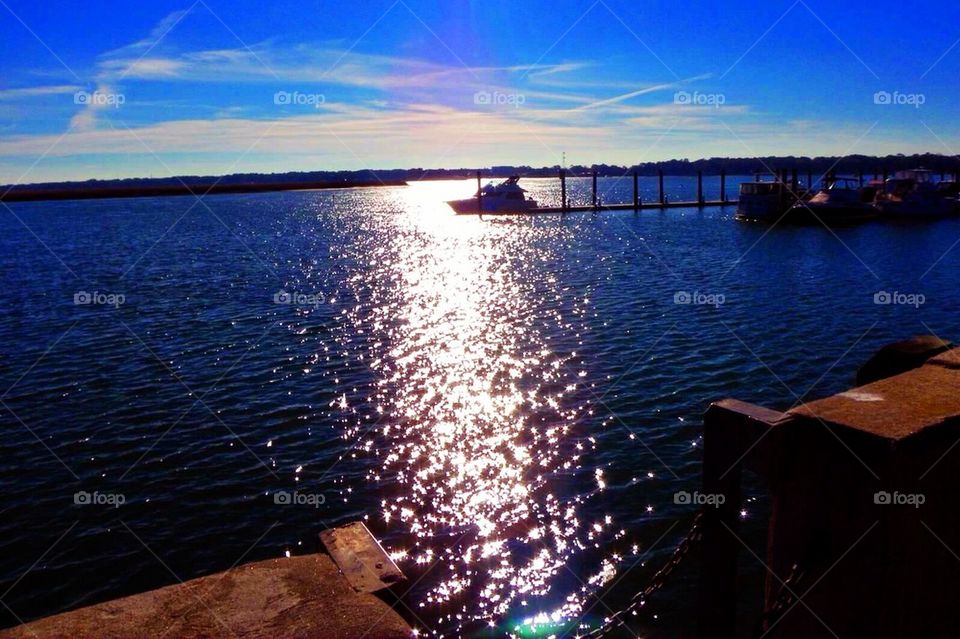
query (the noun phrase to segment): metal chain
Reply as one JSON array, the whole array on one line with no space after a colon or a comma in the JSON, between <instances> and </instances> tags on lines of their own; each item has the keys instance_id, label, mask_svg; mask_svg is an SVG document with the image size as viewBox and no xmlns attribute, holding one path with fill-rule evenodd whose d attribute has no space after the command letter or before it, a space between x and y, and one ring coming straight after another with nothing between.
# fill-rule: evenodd
<instances>
[{"instance_id":1,"label":"metal chain","mask_svg":"<svg viewBox=\"0 0 960 639\"><path fill-rule=\"evenodd\" d=\"M606 618L603 625L579 636L585 639L593 639L604 636L613 629L626 625L625 617L645 605L649 597L664 587L670 576L688 555L690 551L702 536L701 528L703 513L699 512L695 517L689 531L679 543L670 558L651 578L647 586L633 596L627 606Z\"/></svg>"},{"instance_id":2,"label":"metal chain","mask_svg":"<svg viewBox=\"0 0 960 639\"><path fill-rule=\"evenodd\" d=\"M764 636L769 628L778 621L797 600L795 592L805 576L805 572L798 563L794 563L787 577L782 583L770 607L760 617L752 635L753 639L759 639Z\"/></svg>"}]
</instances>

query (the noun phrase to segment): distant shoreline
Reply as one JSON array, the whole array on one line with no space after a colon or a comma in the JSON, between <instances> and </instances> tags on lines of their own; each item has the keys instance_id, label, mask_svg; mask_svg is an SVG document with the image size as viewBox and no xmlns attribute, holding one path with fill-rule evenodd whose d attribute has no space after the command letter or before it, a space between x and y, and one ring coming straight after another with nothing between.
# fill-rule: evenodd
<instances>
[{"instance_id":1,"label":"distant shoreline","mask_svg":"<svg viewBox=\"0 0 960 639\"><path fill-rule=\"evenodd\" d=\"M324 171L294 171L282 173L245 173L216 176L177 176L158 178L99 179L0 186L0 202L118 198L249 193L384 186L404 186L411 182L475 179L479 171L484 179L504 178L514 175L530 178L556 178L561 169L560 165L535 167L524 165L497 165L481 168L406 168ZM601 164L583 165L576 164L564 168L568 177L623 177L632 173L645 177L662 175L676 177L704 175L746 176L787 170L818 177L828 172L840 175L878 177L892 174L898 170L924 167L943 176L960 177L960 157L927 153L911 155L820 157L775 156L746 158L718 157L695 160L669 160L639 163L631 166Z\"/></svg>"},{"instance_id":2,"label":"distant shoreline","mask_svg":"<svg viewBox=\"0 0 960 639\"><path fill-rule=\"evenodd\" d=\"M86 186L27 188L20 187L11 189L5 193L0 193L0 201L7 202L49 201L64 200L132 198L145 197L163 197L193 195L197 197L219 194L243 194L302 190L322 190L344 188L360 188L382 186L407 186L406 180L361 181L357 180L353 181L338 181L275 183L220 184L216 183L198 184L115 186L90 187Z\"/></svg>"}]
</instances>

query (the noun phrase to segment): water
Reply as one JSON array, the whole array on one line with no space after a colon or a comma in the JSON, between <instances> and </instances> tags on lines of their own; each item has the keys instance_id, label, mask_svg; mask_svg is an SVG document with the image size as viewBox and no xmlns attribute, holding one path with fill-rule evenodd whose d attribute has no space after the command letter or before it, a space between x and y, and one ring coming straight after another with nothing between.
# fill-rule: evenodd
<instances>
[{"instance_id":1,"label":"water","mask_svg":"<svg viewBox=\"0 0 960 639\"><path fill-rule=\"evenodd\" d=\"M377 189L187 198L15 204L0 217L0 268L4 299L0 331L1 449L0 586L3 626L262 559L316 551L318 530L363 518L412 580L408 601L420 629L474 637L567 632L578 623L595 624L624 602L671 552L694 514L673 495L699 486L701 414L710 401L729 396L781 408L848 388L857 366L884 343L926 332L957 338L958 299L952 277L960 260L960 220L841 229L768 227L737 222L732 208L494 218L454 217L442 202L472 193L469 180ZM677 636L692 629L695 570L688 567L630 623L641 636ZM744 536L760 552L766 504L761 485L750 482ZM600 179L604 202L629 200L633 180ZM746 556L742 568L758 589L743 596L743 608L755 610L764 569ZM921 306L873 304L878 291L925 295ZM555 180L528 180L523 184L544 204L559 201ZM671 200L693 199L695 179L667 180ZM589 180L569 180L572 203L588 200ZM74 296L83 291L112 304L75 305ZM656 179L642 179L644 199L655 199ZM301 503L276 503L278 495L294 493ZM97 504L75 504L79 490ZM716 185L708 180L705 196L716 197ZM704 304L676 304L685 295Z\"/></svg>"}]
</instances>

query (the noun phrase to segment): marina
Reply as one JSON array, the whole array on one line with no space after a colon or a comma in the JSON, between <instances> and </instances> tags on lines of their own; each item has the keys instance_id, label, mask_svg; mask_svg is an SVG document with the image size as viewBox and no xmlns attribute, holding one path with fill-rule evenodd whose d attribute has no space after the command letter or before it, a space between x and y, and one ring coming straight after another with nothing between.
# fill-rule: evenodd
<instances>
[{"instance_id":1,"label":"marina","mask_svg":"<svg viewBox=\"0 0 960 639\"><path fill-rule=\"evenodd\" d=\"M898 171L893 177L875 178L865 184L862 171L858 177L840 177L833 172L815 179L811 172L803 183L799 180L797 171L776 171L770 179L756 175L753 181L739 183L739 198L727 199L727 177L725 173L707 178L719 182L719 199L704 198L704 174L696 174L696 200L672 201L664 194L664 174L658 173L658 196L652 201L644 201L640 196L638 175L636 171L621 178L632 178L633 196L631 202L604 202L598 195L596 170L591 175L590 204L569 204L567 200L566 171L559 171L560 205L544 205L525 197L526 191L519 184L521 177L517 174L500 183L483 185L481 172L476 172L477 191L473 198L450 201L448 205L459 215L557 214L587 212L698 208L736 206L738 218L749 221L799 223L852 224L875 219L934 218L960 214L955 177L949 181L943 173L936 182L930 170Z\"/></svg>"},{"instance_id":2,"label":"marina","mask_svg":"<svg viewBox=\"0 0 960 639\"><path fill-rule=\"evenodd\" d=\"M956 639L960 634L960 139L955 113L960 100L960 3L934 0L921 10L863 0L736 3L376 0L345 3L267 3L245 0L59 3L0 0L0 468L0 639Z\"/></svg>"},{"instance_id":3,"label":"marina","mask_svg":"<svg viewBox=\"0 0 960 639\"><path fill-rule=\"evenodd\" d=\"M9 290L21 290L0 328L8 388L64 333L64 337L3 400L63 461L65 468L8 412L7 500L19 515L0 522L10 548L0 562L16 580L23 558L38 557L77 520L77 526L4 601L27 621L177 584L165 564L183 581L225 572L241 556L245 563L317 555L319 531L362 520L407 579L401 589L417 616L406 624L464 637L496 623L495 636L514 634L542 612L600 628L605 610L590 609L602 588L580 589L604 569L623 577L604 601L619 611L667 560L691 524L696 508L676 501L675 494L701 492L703 411L726 396L783 410L797 400L777 379L799 394L827 372L810 399L844 392L871 353L907 334L951 331L954 308L934 301L950 297L960 254L947 251L960 233L957 217L906 225L867 224L836 231L877 278L830 234L807 228L737 223L733 206L561 216L530 216L517 224L487 224L473 216L455 216L447 205L476 179L369 189L209 196L210 214L195 214L137 264L136 258L184 213L179 198L9 204L77 274L98 273L98 264L125 257L116 274L133 266L129 277L80 283L57 275L64 270L11 215L0 220ZM692 553L680 571L630 624L638 632L671 637L688 630L696 615L698 560ZM744 474L741 535L762 557L769 513L766 489ZM747 626L761 614L764 568L755 562L746 567L737 607ZM557 179L521 180L537 203L560 200ZM72 303L80 288L125 294L120 306ZM664 178L670 202L695 198L697 178ZM632 181L599 177L597 190L608 201L632 194ZM591 202L592 179L567 179L568 202ZM80 490L126 497L121 506L74 503ZM18 485L14 470L36 460L36 481ZM640 176L640 192L655 200L659 179ZM325 498L310 504L277 498L296 491ZM109 228L129 250L120 254L100 237ZM918 307L899 303L911 291L933 300ZM790 325L769 321L792 299ZM206 388L215 390L168 431ZM704 179L704 196L715 200L720 185ZM816 354L801 358L797 349L816 342ZM52 517L63 526L32 529ZM920 287L910 283L936 263ZM275 301L279 290L289 293L289 304ZM874 302L883 289L891 303Z\"/></svg>"}]
</instances>

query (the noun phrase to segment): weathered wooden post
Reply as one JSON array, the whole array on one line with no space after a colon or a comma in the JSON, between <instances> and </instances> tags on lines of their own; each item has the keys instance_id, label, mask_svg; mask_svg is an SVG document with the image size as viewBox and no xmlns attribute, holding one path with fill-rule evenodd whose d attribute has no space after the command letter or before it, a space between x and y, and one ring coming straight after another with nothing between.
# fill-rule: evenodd
<instances>
[{"instance_id":1,"label":"weathered wooden post","mask_svg":"<svg viewBox=\"0 0 960 639\"><path fill-rule=\"evenodd\" d=\"M727 202L726 193L726 175L725 168L721 168L720 173L720 202Z\"/></svg>"},{"instance_id":2,"label":"weathered wooden post","mask_svg":"<svg viewBox=\"0 0 960 639\"><path fill-rule=\"evenodd\" d=\"M567 211L567 205L566 182L566 173L565 169L561 168L559 173L561 190L561 208L564 213Z\"/></svg>"},{"instance_id":3,"label":"weathered wooden post","mask_svg":"<svg viewBox=\"0 0 960 639\"><path fill-rule=\"evenodd\" d=\"M633 204L635 209L638 209L640 205L639 202L638 174L636 169L634 168L632 178L633 176Z\"/></svg>"},{"instance_id":4,"label":"weathered wooden post","mask_svg":"<svg viewBox=\"0 0 960 639\"><path fill-rule=\"evenodd\" d=\"M702 171L697 171L697 201L699 205L702 205L704 201L703 198L703 178Z\"/></svg>"},{"instance_id":5,"label":"weathered wooden post","mask_svg":"<svg viewBox=\"0 0 960 639\"><path fill-rule=\"evenodd\" d=\"M664 178L662 169L658 169L658 174L659 196L659 202L661 206L665 204L664 185Z\"/></svg>"},{"instance_id":6,"label":"weathered wooden post","mask_svg":"<svg viewBox=\"0 0 960 639\"><path fill-rule=\"evenodd\" d=\"M594 167L592 171L592 205L595 211L597 208L598 201L597 198L597 169Z\"/></svg>"}]
</instances>

